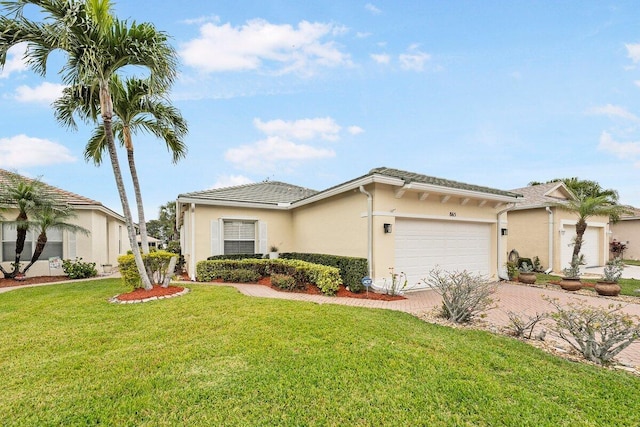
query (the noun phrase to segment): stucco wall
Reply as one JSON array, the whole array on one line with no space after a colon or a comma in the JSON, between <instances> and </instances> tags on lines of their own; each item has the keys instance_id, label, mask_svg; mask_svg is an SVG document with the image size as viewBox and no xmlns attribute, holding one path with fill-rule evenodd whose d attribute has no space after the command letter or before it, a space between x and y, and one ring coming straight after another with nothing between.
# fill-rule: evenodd
<instances>
[{"instance_id":1,"label":"stucco wall","mask_svg":"<svg viewBox=\"0 0 640 427\"><path fill-rule=\"evenodd\" d=\"M640 219L634 219L632 220L622 220L616 223L611 226L612 231L611 238L626 244L627 247L622 256L626 259L640 260Z\"/></svg>"}]
</instances>

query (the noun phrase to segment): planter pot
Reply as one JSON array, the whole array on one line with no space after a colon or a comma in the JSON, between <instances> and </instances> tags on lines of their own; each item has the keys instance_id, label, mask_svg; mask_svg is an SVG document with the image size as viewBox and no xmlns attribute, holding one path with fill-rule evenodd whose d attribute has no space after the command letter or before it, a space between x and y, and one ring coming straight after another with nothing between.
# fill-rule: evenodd
<instances>
[{"instance_id":1,"label":"planter pot","mask_svg":"<svg viewBox=\"0 0 640 427\"><path fill-rule=\"evenodd\" d=\"M279 253L277 252L270 252L269 255L269 259L278 259L279 257Z\"/></svg>"},{"instance_id":2,"label":"planter pot","mask_svg":"<svg viewBox=\"0 0 640 427\"><path fill-rule=\"evenodd\" d=\"M102 266L104 274L108 274L112 272L112 265L110 264L103 264Z\"/></svg>"},{"instance_id":3,"label":"planter pot","mask_svg":"<svg viewBox=\"0 0 640 427\"><path fill-rule=\"evenodd\" d=\"M527 284L533 284L536 282L536 278L537 278L535 273L524 273L520 272L518 278L519 282L521 282Z\"/></svg>"},{"instance_id":4,"label":"planter pot","mask_svg":"<svg viewBox=\"0 0 640 427\"><path fill-rule=\"evenodd\" d=\"M560 287L565 290L570 291L577 291L581 289L582 285L579 278L562 278L562 279L559 284Z\"/></svg>"},{"instance_id":5,"label":"planter pot","mask_svg":"<svg viewBox=\"0 0 640 427\"><path fill-rule=\"evenodd\" d=\"M621 289L620 285L614 282L610 282L598 281L595 285L595 289L598 294L604 296L619 296Z\"/></svg>"}]
</instances>

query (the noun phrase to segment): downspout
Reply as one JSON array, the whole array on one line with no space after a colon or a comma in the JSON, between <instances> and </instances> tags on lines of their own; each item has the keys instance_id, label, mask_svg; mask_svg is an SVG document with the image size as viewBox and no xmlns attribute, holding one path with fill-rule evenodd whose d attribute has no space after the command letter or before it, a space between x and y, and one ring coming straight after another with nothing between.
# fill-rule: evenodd
<instances>
[{"instance_id":1,"label":"downspout","mask_svg":"<svg viewBox=\"0 0 640 427\"><path fill-rule=\"evenodd\" d=\"M549 266L545 273L548 274L553 271L554 253L554 217L553 212L551 208L547 206L545 209L549 215L549 228L548 233L549 245L548 250L549 262Z\"/></svg>"},{"instance_id":2,"label":"downspout","mask_svg":"<svg viewBox=\"0 0 640 427\"><path fill-rule=\"evenodd\" d=\"M190 264L191 280L196 282L195 271L195 239L196 235L195 230L195 203L191 203L190 209L191 229L191 249Z\"/></svg>"},{"instance_id":3,"label":"downspout","mask_svg":"<svg viewBox=\"0 0 640 427\"><path fill-rule=\"evenodd\" d=\"M502 245L501 226L501 222L500 215L510 210L515 207L515 203L511 203L508 207L496 213L497 223L497 270L498 278L502 280L509 280L508 274L505 267L504 270L501 261Z\"/></svg>"},{"instance_id":4,"label":"downspout","mask_svg":"<svg viewBox=\"0 0 640 427\"><path fill-rule=\"evenodd\" d=\"M372 210L373 206L372 201L372 195L364 189L364 186L360 185L359 189L361 193L367 196L367 216L368 238L367 254L368 268L368 273L370 278L373 278L372 251L373 230L372 223Z\"/></svg>"}]
</instances>

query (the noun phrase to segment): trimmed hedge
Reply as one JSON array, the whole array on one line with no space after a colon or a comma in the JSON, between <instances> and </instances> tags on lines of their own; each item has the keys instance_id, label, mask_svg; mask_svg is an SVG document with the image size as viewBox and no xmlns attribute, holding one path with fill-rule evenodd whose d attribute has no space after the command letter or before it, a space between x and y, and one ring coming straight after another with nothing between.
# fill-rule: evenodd
<instances>
[{"instance_id":1,"label":"trimmed hedge","mask_svg":"<svg viewBox=\"0 0 640 427\"><path fill-rule=\"evenodd\" d=\"M342 281L338 268L292 259L243 259L241 260L211 260L201 261L196 264L196 277L198 281L211 281L218 278L222 278L228 271L242 269L251 270L262 276L274 274L285 274L294 278L296 285L307 283L313 284L319 288L324 295L334 295Z\"/></svg>"},{"instance_id":2,"label":"trimmed hedge","mask_svg":"<svg viewBox=\"0 0 640 427\"><path fill-rule=\"evenodd\" d=\"M217 255L208 257L207 260L231 260L252 259L258 259L265 258L265 255L261 254L230 254L226 255Z\"/></svg>"},{"instance_id":3,"label":"trimmed hedge","mask_svg":"<svg viewBox=\"0 0 640 427\"><path fill-rule=\"evenodd\" d=\"M325 254L305 253L293 253L280 253L280 259L295 259L332 267L339 268L342 283L354 293L365 291L365 287L362 284L362 279L368 275L368 266L366 258L350 257Z\"/></svg>"}]
</instances>

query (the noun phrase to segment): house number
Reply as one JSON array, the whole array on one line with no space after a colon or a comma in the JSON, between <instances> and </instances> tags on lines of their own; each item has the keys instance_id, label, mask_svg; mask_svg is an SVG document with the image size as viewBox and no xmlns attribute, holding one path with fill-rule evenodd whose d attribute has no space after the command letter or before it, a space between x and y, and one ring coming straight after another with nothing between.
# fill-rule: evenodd
<instances>
[{"instance_id":1,"label":"house number","mask_svg":"<svg viewBox=\"0 0 640 427\"><path fill-rule=\"evenodd\" d=\"M452 217L456 217L456 212L449 212L449 216Z\"/></svg>"}]
</instances>

